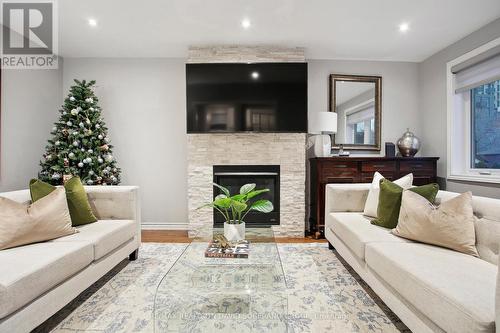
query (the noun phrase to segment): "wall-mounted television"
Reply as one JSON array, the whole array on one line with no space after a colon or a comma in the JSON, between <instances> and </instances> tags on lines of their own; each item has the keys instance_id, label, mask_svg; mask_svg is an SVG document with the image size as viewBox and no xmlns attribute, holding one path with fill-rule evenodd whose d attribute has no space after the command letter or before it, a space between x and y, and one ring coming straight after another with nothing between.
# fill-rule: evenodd
<instances>
[{"instance_id":1,"label":"wall-mounted television","mask_svg":"<svg viewBox=\"0 0 500 333\"><path fill-rule=\"evenodd\" d=\"M302 63L217 63L213 64L186 64L187 99L187 133L223 133L246 132L307 132L307 63Z\"/></svg>"}]
</instances>

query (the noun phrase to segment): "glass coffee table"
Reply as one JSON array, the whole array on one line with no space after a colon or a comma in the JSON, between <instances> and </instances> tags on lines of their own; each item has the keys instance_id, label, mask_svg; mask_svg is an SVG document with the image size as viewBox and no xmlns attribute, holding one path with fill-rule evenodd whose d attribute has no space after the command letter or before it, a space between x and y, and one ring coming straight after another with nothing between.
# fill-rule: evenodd
<instances>
[{"instance_id":1,"label":"glass coffee table","mask_svg":"<svg viewBox=\"0 0 500 333\"><path fill-rule=\"evenodd\" d=\"M155 332L287 332L287 313L288 307L284 272L272 229L268 228L246 228L246 239L250 241L250 252L248 258L205 258L204 253L215 233L224 233L222 228L208 228L201 230L162 279L155 294L154 311Z\"/></svg>"}]
</instances>

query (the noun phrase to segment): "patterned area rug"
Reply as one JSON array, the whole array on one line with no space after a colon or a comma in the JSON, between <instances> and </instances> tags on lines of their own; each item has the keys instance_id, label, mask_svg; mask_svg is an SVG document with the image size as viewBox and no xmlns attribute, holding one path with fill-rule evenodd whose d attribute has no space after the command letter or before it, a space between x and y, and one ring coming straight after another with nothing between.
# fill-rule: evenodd
<instances>
[{"instance_id":1,"label":"patterned area rug","mask_svg":"<svg viewBox=\"0 0 500 333\"><path fill-rule=\"evenodd\" d=\"M279 250L286 278L288 301L287 333L308 332L410 332L405 326L335 252L330 251L325 244L279 244ZM183 251L185 244L163 244L143 243L139 253L139 259L133 262L124 261L73 301L34 331L38 332L154 332L153 314L155 291L161 279ZM188 332L202 332L194 328Z\"/></svg>"}]
</instances>

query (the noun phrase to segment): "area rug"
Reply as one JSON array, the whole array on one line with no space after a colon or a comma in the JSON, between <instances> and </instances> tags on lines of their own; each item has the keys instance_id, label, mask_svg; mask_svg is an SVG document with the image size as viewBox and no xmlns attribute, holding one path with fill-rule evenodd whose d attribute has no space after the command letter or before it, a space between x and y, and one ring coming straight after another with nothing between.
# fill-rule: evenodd
<instances>
[{"instance_id":1,"label":"area rug","mask_svg":"<svg viewBox=\"0 0 500 333\"><path fill-rule=\"evenodd\" d=\"M406 327L334 251L329 250L325 243L301 244L287 243L278 245L286 280L288 300L288 311L286 331L291 333L312 332L411 332ZM155 292L159 282L185 248L186 244L167 244L145 243L141 247L138 260L131 262L125 260L64 308L36 329L35 332L154 332L154 321L153 316ZM202 332L193 328L190 332Z\"/></svg>"}]
</instances>

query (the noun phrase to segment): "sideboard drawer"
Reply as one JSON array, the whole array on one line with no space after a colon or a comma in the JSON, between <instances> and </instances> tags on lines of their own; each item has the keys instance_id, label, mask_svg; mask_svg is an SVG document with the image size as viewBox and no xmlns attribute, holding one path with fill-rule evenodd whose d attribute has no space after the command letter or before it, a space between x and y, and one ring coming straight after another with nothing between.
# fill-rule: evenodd
<instances>
[{"instance_id":1,"label":"sideboard drawer","mask_svg":"<svg viewBox=\"0 0 500 333\"><path fill-rule=\"evenodd\" d=\"M358 163L354 161L344 161L340 162L324 162L322 168L324 173L325 172L335 171L342 170L348 170L357 171L358 165Z\"/></svg>"},{"instance_id":2,"label":"sideboard drawer","mask_svg":"<svg viewBox=\"0 0 500 333\"><path fill-rule=\"evenodd\" d=\"M431 171L431 173L434 169L434 162L432 161L400 161L400 172L403 173L408 173L422 170L423 171Z\"/></svg>"},{"instance_id":3,"label":"sideboard drawer","mask_svg":"<svg viewBox=\"0 0 500 333\"><path fill-rule=\"evenodd\" d=\"M373 181L374 173L372 172L363 172L361 176L361 182L366 183L370 183ZM396 172L384 171L377 171L380 173L387 179L392 181L396 179Z\"/></svg>"},{"instance_id":4,"label":"sideboard drawer","mask_svg":"<svg viewBox=\"0 0 500 333\"><path fill-rule=\"evenodd\" d=\"M396 170L396 162L394 161L368 161L366 162L362 162L362 171L365 172L386 171L395 172Z\"/></svg>"}]
</instances>

